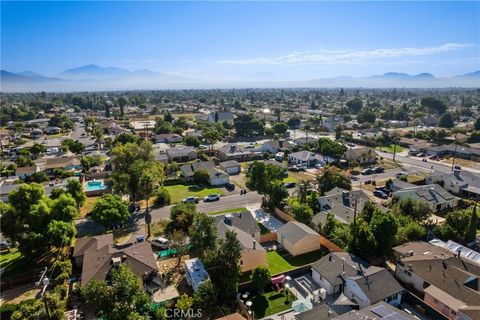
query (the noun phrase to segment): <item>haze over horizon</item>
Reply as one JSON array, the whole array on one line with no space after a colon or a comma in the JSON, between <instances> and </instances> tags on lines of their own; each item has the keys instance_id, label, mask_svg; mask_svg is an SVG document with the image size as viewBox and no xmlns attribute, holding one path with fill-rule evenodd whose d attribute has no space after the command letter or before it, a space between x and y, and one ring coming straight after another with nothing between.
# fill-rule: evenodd
<instances>
[{"instance_id":1,"label":"haze over horizon","mask_svg":"<svg viewBox=\"0 0 480 320\"><path fill-rule=\"evenodd\" d=\"M63 78L65 70L93 64L103 67L123 68L143 77L161 76L162 81L182 81L186 83L230 83L240 85L267 82L300 82L345 76L362 78L393 72L412 74L430 73L438 77L452 77L480 70L480 2L266 2L262 3L242 2L21 2L2 1L1 6L1 69L15 73L28 71L51 77Z\"/></svg>"}]
</instances>

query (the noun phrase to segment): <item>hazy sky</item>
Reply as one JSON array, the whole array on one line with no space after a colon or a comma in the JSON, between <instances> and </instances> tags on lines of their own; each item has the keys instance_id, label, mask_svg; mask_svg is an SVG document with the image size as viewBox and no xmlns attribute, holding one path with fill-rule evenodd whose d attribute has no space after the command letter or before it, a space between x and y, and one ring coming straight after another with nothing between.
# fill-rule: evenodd
<instances>
[{"instance_id":1,"label":"hazy sky","mask_svg":"<svg viewBox=\"0 0 480 320\"><path fill-rule=\"evenodd\" d=\"M1 68L13 72L28 70L54 76L65 69L88 64L123 67L132 70L145 68L168 74L182 75L188 77L220 80L243 79L300 80L340 76L364 76L392 71L412 73L429 72L437 76L455 75L480 70L480 2L221 2L9 2L1 1Z\"/></svg>"}]
</instances>

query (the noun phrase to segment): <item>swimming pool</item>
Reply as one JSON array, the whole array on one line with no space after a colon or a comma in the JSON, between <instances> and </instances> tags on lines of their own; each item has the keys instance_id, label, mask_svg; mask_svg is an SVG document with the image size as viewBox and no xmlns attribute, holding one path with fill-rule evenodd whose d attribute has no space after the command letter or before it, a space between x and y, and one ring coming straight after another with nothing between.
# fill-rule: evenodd
<instances>
[{"instance_id":1,"label":"swimming pool","mask_svg":"<svg viewBox=\"0 0 480 320\"><path fill-rule=\"evenodd\" d=\"M86 182L85 189L87 191L91 191L102 190L107 189L107 186L105 185L103 180L92 180L94 181L90 181Z\"/></svg>"}]
</instances>

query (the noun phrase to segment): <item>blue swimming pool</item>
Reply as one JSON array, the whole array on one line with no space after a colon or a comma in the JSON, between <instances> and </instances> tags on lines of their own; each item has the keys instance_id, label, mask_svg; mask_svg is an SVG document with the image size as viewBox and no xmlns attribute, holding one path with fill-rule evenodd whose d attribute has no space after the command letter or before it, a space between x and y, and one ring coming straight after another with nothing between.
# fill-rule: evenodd
<instances>
[{"instance_id":1,"label":"blue swimming pool","mask_svg":"<svg viewBox=\"0 0 480 320\"><path fill-rule=\"evenodd\" d=\"M90 191L103 190L107 188L107 186L105 185L103 180L98 180L100 181L93 180L95 181L90 181L86 182L86 186L85 187L86 191Z\"/></svg>"}]
</instances>

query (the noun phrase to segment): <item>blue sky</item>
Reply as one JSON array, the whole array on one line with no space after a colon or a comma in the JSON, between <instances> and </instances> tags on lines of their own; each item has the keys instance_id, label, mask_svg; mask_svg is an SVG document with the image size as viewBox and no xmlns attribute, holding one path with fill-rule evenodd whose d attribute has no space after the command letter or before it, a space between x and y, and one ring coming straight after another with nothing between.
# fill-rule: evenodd
<instances>
[{"instance_id":1,"label":"blue sky","mask_svg":"<svg viewBox=\"0 0 480 320\"><path fill-rule=\"evenodd\" d=\"M438 76L458 75L480 69L480 2L248 2L1 2L1 68L15 72L28 70L54 76L65 69L88 64L123 67L132 70L145 68L168 74L208 80L253 79L286 80L301 80L341 76L364 76L392 71L412 73L430 72Z\"/></svg>"}]
</instances>

